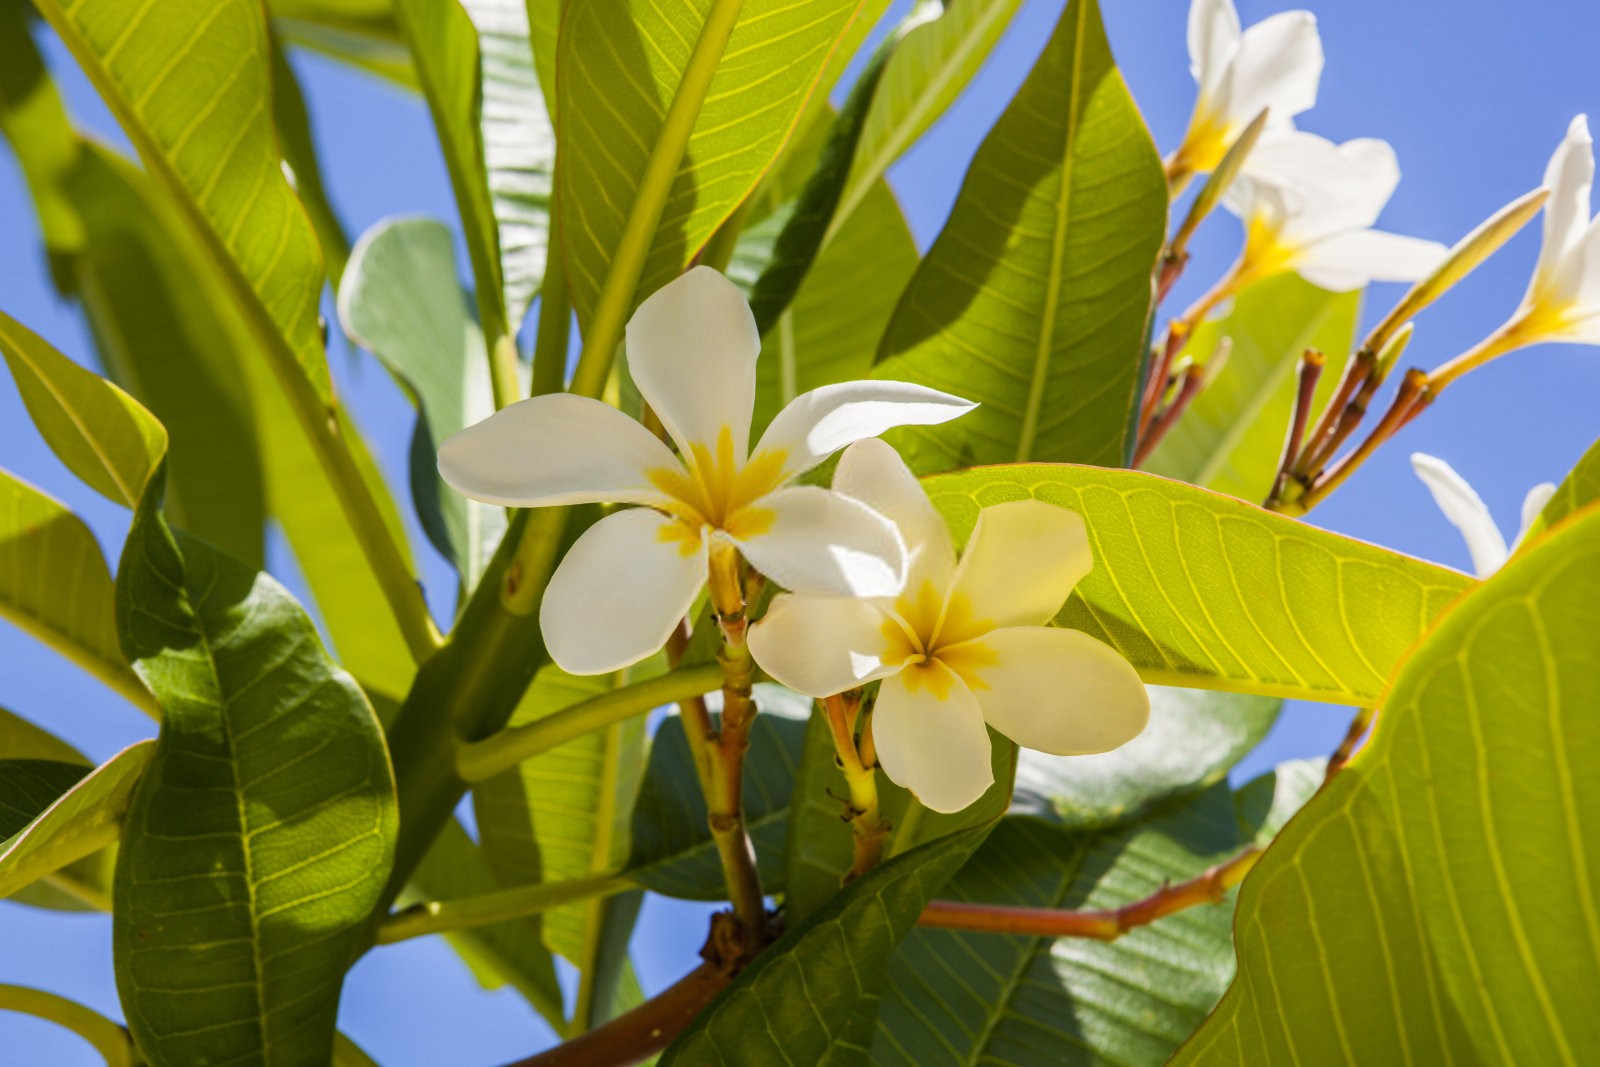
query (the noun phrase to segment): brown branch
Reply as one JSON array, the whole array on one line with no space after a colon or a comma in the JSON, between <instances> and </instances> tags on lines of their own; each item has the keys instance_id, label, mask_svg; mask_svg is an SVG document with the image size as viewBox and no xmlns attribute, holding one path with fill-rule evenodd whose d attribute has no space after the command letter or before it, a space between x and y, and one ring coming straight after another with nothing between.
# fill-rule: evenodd
<instances>
[{"instance_id":1,"label":"brown branch","mask_svg":"<svg viewBox=\"0 0 1600 1067\"><path fill-rule=\"evenodd\" d=\"M1272 507L1281 496L1303 444L1306 425L1312 405L1316 386L1325 362L1323 353L1308 347L1303 354L1299 369L1295 401L1276 477L1273 482L1266 506Z\"/></svg>"},{"instance_id":2,"label":"brown branch","mask_svg":"<svg viewBox=\"0 0 1600 1067\"><path fill-rule=\"evenodd\" d=\"M1132 461L1131 466L1137 468L1143 463L1185 411L1205 382L1205 368L1197 364L1190 364L1181 376L1177 394L1171 402L1157 414L1140 436Z\"/></svg>"},{"instance_id":3,"label":"brown branch","mask_svg":"<svg viewBox=\"0 0 1600 1067\"><path fill-rule=\"evenodd\" d=\"M1431 402L1426 373L1414 368L1407 372L1391 405L1379 422L1357 448L1346 454L1312 481L1298 502L1300 513L1306 511L1322 500L1341 484L1382 444L1389 439Z\"/></svg>"},{"instance_id":4,"label":"brown branch","mask_svg":"<svg viewBox=\"0 0 1600 1067\"><path fill-rule=\"evenodd\" d=\"M1323 783L1324 786L1347 764L1362 739L1366 735L1374 720L1376 708L1364 708L1358 710L1344 736L1330 757L1325 772Z\"/></svg>"},{"instance_id":5,"label":"brown branch","mask_svg":"<svg viewBox=\"0 0 1600 1067\"><path fill-rule=\"evenodd\" d=\"M1224 863L1215 865L1194 879L1168 886L1143 899L1113 910L1075 910L991 905L938 899L928 904L917 921L920 926L969 931L1054 937L1081 937L1111 942L1129 930L1196 905L1221 902L1229 889L1240 883L1261 855L1261 848L1252 845Z\"/></svg>"}]
</instances>

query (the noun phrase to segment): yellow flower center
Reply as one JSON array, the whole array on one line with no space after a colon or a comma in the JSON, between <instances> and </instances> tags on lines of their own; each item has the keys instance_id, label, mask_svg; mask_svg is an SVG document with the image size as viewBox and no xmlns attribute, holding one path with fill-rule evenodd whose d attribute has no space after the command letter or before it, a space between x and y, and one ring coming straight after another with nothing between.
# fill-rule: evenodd
<instances>
[{"instance_id":1,"label":"yellow flower center","mask_svg":"<svg viewBox=\"0 0 1600 1067\"><path fill-rule=\"evenodd\" d=\"M998 661L996 655L980 638L995 628L991 621L977 617L966 597L953 593L947 602L931 581L924 581L916 591L908 589L899 597L880 631L885 641L884 663L901 665L901 678L913 692L926 686L936 699L944 700L949 694L952 673L974 690L987 688L981 677L981 669Z\"/></svg>"},{"instance_id":2,"label":"yellow flower center","mask_svg":"<svg viewBox=\"0 0 1600 1067\"><path fill-rule=\"evenodd\" d=\"M703 528L721 530L737 540L756 536L769 530L776 515L770 508L752 506L784 481L785 450L768 449L739 465L735 455L731 428L725 425L719 430L714 451L701 443L692 444L689 455L683 456L684 468L654 468L647 472L650 483L668 499L660 506L678 520L661 531L662 540L679 541L685 556L697 550Z\"/></svg>"}]
</instances>

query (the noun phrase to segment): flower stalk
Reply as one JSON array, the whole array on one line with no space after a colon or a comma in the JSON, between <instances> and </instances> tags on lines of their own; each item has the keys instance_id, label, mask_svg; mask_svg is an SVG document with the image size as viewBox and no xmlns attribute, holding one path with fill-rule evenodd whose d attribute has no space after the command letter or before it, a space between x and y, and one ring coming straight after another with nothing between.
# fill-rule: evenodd
<instances>
[{"instance_id":1,"label":"flower stalk","mask_svg":"<svg viewBox=\"0 0 1600 1067\"><path fill-rule=\"evenodd\" d=\"M918 919L918 926L968 931L1053 937L1081 937L1110 942L1130 930L1194 906L1221 902L1230 888L1239 885L1263 853L1259 847L1251 846L1193 879L1165 887L1150 896L1116 909L1073 910L1033 907L1005 906L939 899L929 903Z\"/></svg>"},{"instance_id":2,"label":"flower stalk","mask_svg":"<svg viewBox=\"0 0 1600 1067\"><path fill-rule=\"evenodd\" d=\"M875 752L871 741L870 718L861 715L861 693L857 691L823 698L819 701L833 741L836 757L848 787L848 810L845 818L850 823L853 839L853 861L844 881L848 883L866 873L881 860L890 827L881 816L875 772ZM856 730L858 719L862 721L861 739L858 745Z\"/></svg>"},{"instance_id":3,"label":"flower stalk","mask_svg":"<svg viewBox=\"0 0 1600 1067\"><path fill-rule=\"evenodd\" d=\"M1295 401L1278 469L1268 500L1269 505L1280 499L1301 449L1317 383L1325 362L1323 354L1315 349L1307 348L1303 353L1298 375Z\"/></svg>"},{"instance_id":4,"label":"flower stalk","mask_svg":"<svg viewBox=\"0 0 1600 1067\"><path fill-rule=\"evenodd\" d=\"M1357 746L1373 724L1376 711L1376 707L1360 708L1351 721L1346 733L1328 760L1323 781L1324 787L1347 764L1354 753Z\"/></svg>"},{"instance_id":5,"label":"flower stalk","mask_svg":"<svg viewBox=\"0 0 1600 1067\"><path fill-rule=\"evenodd\" d=\"M589 877L515 887L462 899L420 902L395 912L378 927L374 944L389 944L425 935L457 931L521 918L580 901L609 897L639 887L632 879L620 874L602 874Z\"/></svg>"}]
</instances>

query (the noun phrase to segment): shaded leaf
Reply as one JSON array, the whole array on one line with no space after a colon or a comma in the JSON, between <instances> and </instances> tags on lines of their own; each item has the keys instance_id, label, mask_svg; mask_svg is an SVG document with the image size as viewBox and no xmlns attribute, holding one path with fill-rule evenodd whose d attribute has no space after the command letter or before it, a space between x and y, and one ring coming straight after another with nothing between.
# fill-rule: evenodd
<instances>
[{"instance_id":1,"label":"shaded leaf","mask_svg":"<svg viewBox=\"0 0 1600 1067\"><path fill-rule=\"evenodd\" d=\"M1150 273L1163 239L1166 196L1158 155L1112 60L1095 0L1072 0L1028 78L978 149L948 222L914 275L884 335L874 376L924 383L981 402L977 410L944 426L902 429L889 437L919 474L973 465L1034 459L1119 464L1138 379L1151 295Z\"/></svg>"},{"instance_id":2,"label":"shaded leaf","mask_svg":"<svg viewBox=\"0 0 1600 1067\"><path fill-rule=\"evenodd\" d=\"M394 21L391 0L268 0L267 6L277 30L294 43L357 67L413 90L418 88L417 76L401 32Z\"/></svg>"},{"instance_id":3,"label":"shaded leaf","mask_svg":"<svg viewBox=\"0 0 1600 1067\"><path fill-rule=\"evenodd\" d=\"M1441 611L1475 583L1466 575L1306 525L1220 494L1143 473L1064 465L1037 464L996 467L928 478L923 484L959 540L967 537L981 506L1032 496L1078 511L1087 522L1095 567L1076 589L1056 621L1106 641L1130 660L1147 683L1212 688L1346 704L1373 703L1383 691L1388 675Z\"/></svg>"},{"instance_id":4,"label":"shaded leaf","mask_svg":"<svg viewBox=\"0 0 1600 1067\"><path fill-rule=\"evenodd\" d=\"M1590 507L1517 557L1447 613L1401 669L1383 704L1372 736L1344 770L1293 818L1241 888L1236 929L1240 973L1216 1012L1180 1051L1176 1063L1273 1062L1316 1052L1350 1062L1392 1060L1397 1049L1412 1062L1580 1063L1600 1042L1592 991L1600 982L1600 929L1592 874L1600 857L1600 824L1584 816L1600 807L1595 778L1583 771L1600 757L1600 676L1594 669L1594 635L1600 623L1600 511Z\"/></svg>"},{"instance_id":5,"label":"shaded leaf","mask_svg":"<svg viewBox=\"0 0 1600 1067\"><path fill-rule=\"evenodd\" d=\"M1556 491L1527 532L1523 544L1529 543L1538 533L1556 526L1583 507L1600 499L1600 440L1583 453L1575 466L1558 485Z\"/></svg>"},{"instance_id":6,"label":"shaded leaf","mask_svg":"<svg viewBox=\"0 0 1600 1067\"><path fill-rule=\"evenodd\" d=\"M1225 317L1201 323L1182 351L1202 363L1213 357L1225 338L1232 344L1221 371L1200 393L1143 465L1146 469L1250 500L1265 500L1276 473L1297 389L1296 369L1306 348L1321 350L1327 361L1318 383L1314 411L1319 411L1334 389L1351 350L1360 304L1360 290L1338 294L1318 289L1293 274L1284 274L1245 289Z\"/></svg>"},{"instance_id":7,"label":"shaded leaf","mask_svg":"<svg viewBox=\"0 0 1600 1067\"><path fill-rule=\"evenodd\" d=\"M659 220L644 236L650 248L634 294L647 294L674 277L753 188L778 155L843 36L847 34L866 0L822 0L798 6L781 0L749 0L730 9L729 0L700 0L668 9L642 0L596 0L570 6L560 31L556 67L556 125L563 139L556 178L570 287L580 323L586 328L637 199L667 192ZM696 103L686 149L672 176L670 190L645 185L649 157L662 137L669 103L673 101L709 17L724 18L736 10L729 34L711 56L719 61L708 80L690 83L685 103Z\"/></svg>"},{"instance_id":8,"label":"shaded leaf","mask_svg":"<svg viewBox=\"0 0 1600 1067\"><path fill-rule=\"evenodd\" d=\"M198 541L175 540L158 514L159 477L137 511L118 573L118 621L125 652L167 710L154 759L134 795L117 865L113 941L119 993L140 1049L157 1065L247 1059L264 1064L322 1062L329 1059L343 974L364 945L370 915L387 880L398 822L393 777L378 722L356 682L328 659L309 620L277 581L220 556Z\"/></svg>"},{"instance_id":9,"label":"shaded leaf","mask_svg":"<svg viewBox=\"0 0 1600 1067\"><path fill-rule=\"evenodd\" d=\"M139 1062L127 1031L116 1023L83 1005L48 992L20 986L0 984L0 1010L26 1013L55 1023L73 1032L94 1048L108 1067L135 1067Z\"/></svg>"},{"instance_id":10,"label":"shaded leaf","mask_svg":"<svg viewBox=\"0 0 1600 1067\"><path fill-rule=\"evenodd\" d=\"M0 751L6 759L46 760L61 763L70 763L88 767L91 762L72 745L26 719L0 706Z\"/></svg>"},{"instance_id":11,"label":"shaded leaf","mask_svg":"<svg viewBox=\"0 0 1600 1067\"><path fill-rule=\"evenodd\" d=\"M1279 833L1287 822L1315 793L1323 784L1328 761L1323 757L1285 761L1244 784L1234 794L1235 811L1243 838L1264 847Z\"/></svg>"},{"instance_id":12,"label":"shaded leaf","mask_svg":"<svg viewBox=\"0 0 1600 1067\"><path fill-rule=\"evenodd\" d=\"M982 824L915 849L866 874L805 919L791 925L777 942L761 953L662 1055L662 1064L725 1065L782 1062L838 1064L860 1061L867 1049L891 953L912 926L925 905L992 829Z\"/></svg>"},{"instance_id":13,"label":"shaded leaf","mask_svg":"<svg viewBox=\"0 0 1600 1067\"><path fill-rule=\"evenodd\" d=\"M658 726L632 818L632 849L626 874L654 892L685 899L724 900L728 898L717 850L709 832L706 807L680 718L670 715ZM811 700L777 686L763 683L754 688L760 713L753 722L744 769L742 800L746 828L754 846L763 889L770 894L785 891L785 842L789 827L789 807L811 711ZM715 693L706 698L716 711Z\"/></svg>"},{"instance_id":14,"label":"shaded leaf","mask_svg":"<svg viewBox=\"0 0 1600 1067\"><path fill-rule=\"evenodd\" d=\"M350 250L349 240L325 189L312 135L311 121L300 85L277 34L269 32L272 69L274 120L284 160L290 171L292 187L300 200L315 231L330 282L337 290Z\"/></svg>"},{"instance_id":15,"label":"shaded leaf","mask_svg":"<svg viewBox=\"0 0 1600 1067\"><path fill-rule=\"evenodd\" d=\"M1090 829L1131 820L1171 796L1201 789L1218 781L1264 738L1276 721L1282 703L1278 698L1151 686L1150 722L1136 738L1111 752L1081 756L1055 756L1026 749L1020 751L1013 810L1047 817L1073 829Z\"/></svg>"}]
</instances>

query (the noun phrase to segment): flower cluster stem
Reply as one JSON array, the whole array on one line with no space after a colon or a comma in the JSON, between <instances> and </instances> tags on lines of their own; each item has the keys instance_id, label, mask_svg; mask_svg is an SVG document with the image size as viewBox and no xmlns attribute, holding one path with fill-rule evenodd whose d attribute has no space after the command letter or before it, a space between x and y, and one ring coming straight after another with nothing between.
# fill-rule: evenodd
<instances>
[{"instance_id":1,"label":"flower cluster stem","mask_svg":"<svg viewBox=\"0 0 1600 1067\"><path fill-rule=\"evenodd\" d=\"M1113 910L1075 910L991 905L959 901L933 900L917 919L920 926L970 931L1054 937L1081 937L1111 942L1132 929L1196 905L1221 902L1229 889L1240 883L1262 854L1260 847L1251 846L1193 879L1165 887L1150 896Z\"/></svg>"},{"instance_id":2,"label":"flower cluster stem","mask_svg":"<svg viewBox=\"0 0 1600 1067\"><path fill-rule=\"evenodd\" d=\"M860 745L856 740L856 728L860 713L860 696L857 692L824 697L820 702L830 733L838 762L845 778L849 797L846 818L852 828L853 846L853 862L845 877L846 884L866 873L881 860L890 828L881 816L870 736L870 723L864 723Z\"/></svg>"},{"instance_id":3,"label":"flower cluster stem","mask_svg":"<svg viewBox=\"0 0 1600 1067\"><path fill-rule=\"evenodd\" d=\"M1325 785L1348 763L1362 739L1368 732L1375 718L1376 707L1358 709L1344 736L1328 760L1323 783Z\"/></svg>"}]
</instances>

